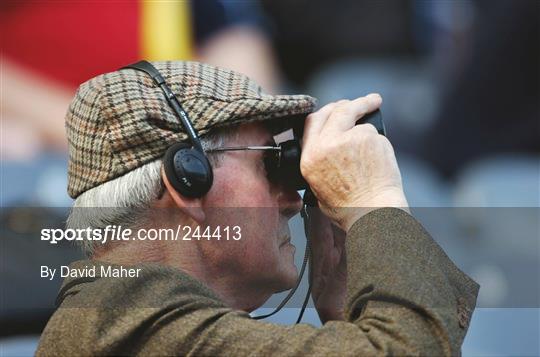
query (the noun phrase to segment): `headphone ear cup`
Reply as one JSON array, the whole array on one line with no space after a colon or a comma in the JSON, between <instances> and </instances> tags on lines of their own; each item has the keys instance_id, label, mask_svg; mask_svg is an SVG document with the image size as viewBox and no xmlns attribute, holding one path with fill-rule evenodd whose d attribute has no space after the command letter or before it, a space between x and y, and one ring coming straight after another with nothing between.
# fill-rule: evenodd
<instances>
[{"instance_id":1,"label":"headphone ear cup","mask_svg":"<svg viewBox=\"0 0 540 357\"><path fill-rule=\"evenodd\" d=\"M166 176L171 184L178 192L186 197L193 198L198 198L204 196L211 188L213 181L213 172L210 164L205 154L193 148L189 144L183 143L177 143L168 148L165 154L163 161Z\"/></svg>"}]
</instances>

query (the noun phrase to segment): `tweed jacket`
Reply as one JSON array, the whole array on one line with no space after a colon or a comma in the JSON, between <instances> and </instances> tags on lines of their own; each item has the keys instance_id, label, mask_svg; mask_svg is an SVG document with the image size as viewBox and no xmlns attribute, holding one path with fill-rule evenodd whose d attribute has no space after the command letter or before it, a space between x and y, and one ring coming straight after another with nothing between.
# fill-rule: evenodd
<instances>
[{"instance_id":1,"label":"tweed jacket","mask_svg":"<svg viewBox=\"0 0 540 357\"><path fill-rule=\"evenodd\" d=\"M410 215L399 209L386 208L373 211L359 219L348 232L346 247L348 270L345 321L328 321L321 328L303 324L287 326L254 320L247 313L229 308L205 285L180 270L158 265L142 264L140 277L125 279L103 277L66 279L58 296L58 308L49 321L41 337L37 352L37 356L114 355L275 356L305 355L326 356L408 355L438 356L459 354L475 304L479 286L456 267L418 222ZM74 263L74 267L92 264L104 267L100 262L83 261Z\"/></svg>"}]
</instances>

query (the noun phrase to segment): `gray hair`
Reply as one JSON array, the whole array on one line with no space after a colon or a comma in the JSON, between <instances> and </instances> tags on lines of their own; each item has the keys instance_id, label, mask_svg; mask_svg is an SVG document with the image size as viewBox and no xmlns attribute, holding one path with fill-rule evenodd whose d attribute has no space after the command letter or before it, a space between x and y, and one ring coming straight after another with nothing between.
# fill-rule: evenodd
<instances>
[{"instance_id":1,"label":"gray hair","mask_svg":"<svg viewBox=\"0 0 540 357\"><path fill-rule=\"evenodd\" d=\"M103 229L110 224L127 228L132 228L143 222L146 216L148 207L161 196L165 188L161 178L161 171L162 161L160 159L144 165L122 176L93 188L83 193L75 200L67 220L67 229ZM221 147L231 140L236 132L229 127L227 131L219 130L200 139L205 150ZM93 255L97 243L91 240L85 239L80 241L83 251L89 256ZM213 168L220 164L220 155L213 154L208 157Z\"/></svg>"}]
</instances>

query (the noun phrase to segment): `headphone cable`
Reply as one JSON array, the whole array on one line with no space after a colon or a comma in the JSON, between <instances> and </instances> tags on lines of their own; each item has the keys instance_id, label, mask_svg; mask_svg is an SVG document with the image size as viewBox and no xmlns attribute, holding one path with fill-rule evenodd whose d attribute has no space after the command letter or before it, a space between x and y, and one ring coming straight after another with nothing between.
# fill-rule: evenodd
<instances>
[{"instance_id":1,"label":"headphone cable","mask_svg":"<svg viewBox=\"0 0 540 357\"><path fill-rule=\"evenodd\" d=\"M292 297L295 293L299 286L302 280L308 261L309 261L311 265L311 251L309 233L309 216L307 212L307 205L305 202L301 210L301 217L303 218L305 231L306 235L306 244L304 256L302 265L299 276L296 283L294 287L276 308L275 310L270 313L262 315L251 317L256 320L267 318L274 315L281 310ZM299 323L302 318L305 309L309 300L311 289L311 273L309 274L308 285L309 285L306 297L303 304L302 308L296 323Z\"/></svg>"},{"instance_id":2,"label":"headphone cable","mask_svg":"<svg viewBox=\"0 0 540 357\"><path fill-rule=\"evenodd\" d=\"M307 212L307 204L305 204L302 209L302 217L303 219L306 238L306 255L308 258L310 269L308 273L308 288L303 304L296 322L296 324L300 323L301 321L310 298L312 285L312 256L311 251L310 228L310 218Z\"/></svg>"}]
</instances>

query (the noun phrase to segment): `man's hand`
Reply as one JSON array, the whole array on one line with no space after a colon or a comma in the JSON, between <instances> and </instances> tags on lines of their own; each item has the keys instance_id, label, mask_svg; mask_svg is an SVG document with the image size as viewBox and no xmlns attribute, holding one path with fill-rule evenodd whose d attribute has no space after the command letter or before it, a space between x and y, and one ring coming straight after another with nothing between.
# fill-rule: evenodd
<instances>
[{"instance_id":1,"label":"man's hand","mask_svg":"<svg viewBox=\"0 0 540 357\"><path fill-rule=\"evenodd\" d=\"M355 221L371 210L382 207L395 207L407 210L408 206L403 190L400 173L391 144L384 136L378 134L374 126L370 124L354 125L364 115L378 109L382 103L382 98L376 93L350 101L344 100L326 105L318 111L309 115L305 124L301 162L301 172L317 198L321 209L334 223L347 232Z\"/></svg>"},{"instance_id":2,"label":"man's hand","mask_svg":"<svg viewBox=\"0 0 540 357\"><path fill-rule=\"evenodd\" d=\"M317 208L308 208L308 212L310 217L309 236L311 241L312 257L312 265L310 266L312 279L312 297L316 308L320 318L323 323L330 320L343 320L346 294L347 272L345 242L345 232L336 226Z\"/></svg>"}]
</instances>

